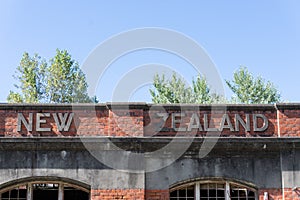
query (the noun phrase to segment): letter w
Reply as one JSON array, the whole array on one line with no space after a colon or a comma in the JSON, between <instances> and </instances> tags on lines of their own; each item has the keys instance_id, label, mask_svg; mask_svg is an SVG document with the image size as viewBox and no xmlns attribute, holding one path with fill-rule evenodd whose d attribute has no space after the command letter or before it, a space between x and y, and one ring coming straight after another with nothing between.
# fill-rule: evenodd
<instances>
[{"instance_id":1,"label":"letter w","mask_svg":"<svg viewBox=\"0 0 300 200\"><path fill-rule=\"evenodd\" d=\"M73 119L74 113L70 113L70 116L69 113L64 113L64 116L62 113L58 113L58 117L56 113L53 113L53 116L57 127L59 131L68 131L70 127L71 123ZM58 118L59 116L59 120Z\"/></svg>"}]
</instances>

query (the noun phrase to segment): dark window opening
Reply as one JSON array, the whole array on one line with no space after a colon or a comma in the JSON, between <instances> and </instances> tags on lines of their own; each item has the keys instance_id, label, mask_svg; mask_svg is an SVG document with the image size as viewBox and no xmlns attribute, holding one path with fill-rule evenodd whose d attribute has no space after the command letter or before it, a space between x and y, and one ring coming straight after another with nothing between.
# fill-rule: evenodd
<instances>
[{"instance_id":1,"label":"dark window opening","mask_svg":"<svg viewBox=\"0 0 300 200\"><path fill-rule=\"evenodd\" d=\"M194 200L194 186L187 186L189 187L185 187L174 191L170 193L170 199L173 200Z\"/></svg>"},{"instance_id":2,"label":"dark window opening","mask_svg":"<svg viewBox=\"0 0 300 200\"><path fill-rule=\"evenodd\" d=\"M75 189L77 188L69 187L64 187L64 200L89 200L89 195L88 193L81 190Z\"/></svg>"},{"instance_id":3,"label":"dark window opening","mask_svg":"<svg viewBox=\"0 0 300 200\"><path fill-rule=\"evenodd\" d=\"M60 183L29 183L26 185L20 186L4 192L0 194L1 200L27 200L27 198L31 200L58 200L59 196L64 200L89 200L89 193L87 190L83 189L82 190L77 188L71 186L71 185ZM29 195L26 193L30 192L30 194Z\"/></svg>"},{"instance_id":4,"label":"dark window opening","mask_svg":"<svg viewBox=\"0 0 300 200\"><path fill-rule=\"evenodd\" d=\"M1 200L26 200L27 192L26 186L21 186L17 187L13 189L6 192L2 193L1 198Z\"/></svg>"},{"instance_id":5,"label":"dark window opening","mask_svg":"<svg viewBox=\"0 0 300 200\"><path fill-rule=\"evenodd\" d=\"M33 191L33 200L53 200L58 199L58 184L46 184L42 183L44 184L34 184L32 185Z\"/></svg>"},{"instance_id":6,"label":"dark window opening","mask_svg":"<svg viewBox=\"0 0 300 200\"><path fill-rule=\"evenodd\" d=\"M200 200L251 200L256 200L255 191L246 187L242 185L228 182L217 182L219 181L214 182L210 182L204 181L206 182L196 182L187 186L180 186L174 189L171 189L170 194L170 200L187 200L191 199Z\"/></svg>"}]
</instances>

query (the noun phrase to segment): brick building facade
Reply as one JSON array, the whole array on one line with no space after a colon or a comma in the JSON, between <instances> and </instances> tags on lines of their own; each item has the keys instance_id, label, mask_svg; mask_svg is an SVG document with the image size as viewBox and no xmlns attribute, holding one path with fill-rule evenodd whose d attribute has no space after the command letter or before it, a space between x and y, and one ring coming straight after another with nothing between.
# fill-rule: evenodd
<instances>
[{"instance_id":1,"label":"brick building facade","mask_svg":"<svg viewBox=\"0 0 300 200\"><path fill-rule=\"evenodd\" d=\"M2 200L15 199L37 200L38 199L80 200L117 199L140 199L157 200L161 199L232 200L282 200L300 199L300 104L250 105L156 105L141 103L112 103L91 105L86 104L66 105L57 104L45 105L0 104L0 192Z\"/></svg>"}]
</instances>

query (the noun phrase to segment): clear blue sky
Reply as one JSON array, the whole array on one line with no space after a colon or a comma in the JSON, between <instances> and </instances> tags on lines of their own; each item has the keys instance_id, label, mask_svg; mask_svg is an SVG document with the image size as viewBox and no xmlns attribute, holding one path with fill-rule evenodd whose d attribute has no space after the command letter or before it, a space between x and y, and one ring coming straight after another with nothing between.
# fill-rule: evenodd
<instances>
[{"instance_id":1,"label":"clear blue sky","mask_svg":"<svg viewBox=\"0 0 300 200\"><path fill-rule=\"evenodd\" d=\"M213 1L163 1L159 0L147 1L51 1L28 1L2 0L0 4L0 45L1 83L0 102L5 102L9 91L14 89L13 85L16 81L12 77L24 51L31 53L38 53L47 59L53 56L56 48L67 49L81 65L92 50L100 43L111 36L130 29L146 27L157 27L166 28L178 31L196 40L208 53L217 67L222 79L230 79L234 71L241 65L247 66L254 75L261 75L266 79L272 81L281 92L283 100L294 102L299 102L300 70L300 1L295 0L237 1ZM149 101L149 95L141 90L132 100L139 101ZM177 58L168 60L168 56L162 56L163 62L180 68L182 63L178 62L176 66ZM145 61L142 56L136 54L135 66L151 61L148 56ZM101 94L97 94L101 101L110 101L109 91L105 91ZM158 52L149 52L155 63L160 56ZM121 66L115 66L115 72L121 68ZM230 92L226 88L226 94L230 97ZM134 54L131 60L135 59Z\"/></svg>"}]
</instances>

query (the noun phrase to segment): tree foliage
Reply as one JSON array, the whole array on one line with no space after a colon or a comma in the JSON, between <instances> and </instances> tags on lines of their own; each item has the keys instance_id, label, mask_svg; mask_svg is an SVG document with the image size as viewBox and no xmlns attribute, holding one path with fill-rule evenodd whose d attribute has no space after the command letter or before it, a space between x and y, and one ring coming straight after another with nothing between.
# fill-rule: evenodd
<instances>
[{"instance_id":1,"label":"tree foliage","mask_svg":"<svg viewBox=\"0 0 300 200\"><path fill-rule=\"evenodd\" d=\"M65 50L63 51L57 50L55 57L50 60L50 65L47 71L47 80L46 93L48 97L50 103L60 102L60 103L83 102L91 102L91 98L88 96L87 91L88 86L86 82L84 73L81 71L77 62L71 58L71 55Z\"/></svg>"},{"instance_id":2,"label":"tree foliage","mask_svg":"<svg viewBox=\"0 0 300 200\"><path fill-rule=\"evenodd\" d=\"M152 97L152 102L155 103L195 103L204 104L217 103L223 100L222 99L221 96L211 92L208 84L206 79L200 75L192 82L192 86L187 86L185 82L180 78L177 77L175 73L173 73L172 78L169 80L166 79L164 75L160 76L157 73L154 78L154 84L153 82L154 89L150 89L150 93Z\"/></svg>"},{"instance_id":3,"label":"tree foliage","mask_svg":"<svg viewBox=\"0 0 300 200\"><path fill-rule=\"evenodd\" d=\"M15 102L19 103L24 102L36 103L39 102L39 99L43 98L44 90L43 83L44 75L43 71L46 67L47 65L46 61L41 59L41 57L36 54L32 57L30 57L28 53L25 52L22 57L20 64L17 68L16 75L13 77L20 83L13 85L21 92L19 93L11 91L10 92L8 98L7 97L8 102Z\"/></svg>"},{"instance_id":4,"label":"tree foliage","mask_svg":"<svg viewBox=\"0 0 300 200\"><path fill-rule=\"evenodd\" d=\"M17 69L15 78L16 78L18 82L15 86L19 92L10 91L10 92L7 98L8 102L15 103L39 103L37 102L46 103L84 103L97 101L95 97L92 98L88 96L87 91L88 85L87 85L85 76L79 67L78 63L72 59L71 55L65 50L56 50L56 55L48 63L36 54L32 58L25 52Z\"/></svg>"},{"instance_id":5,"label":"tree foliage","mask_svg":"<svg viewBox=\"0 0 300 200\"><path fill-rule=\"evenodd\" d=\"M280 101L280 94L279 92L270 81L266 81L261 77L260 76L256 78L244 67L240 67L233 75L233 80L231 81L226 80L226 82L229 88L233 91L234 95L232 98L234 102L241 103L251 104L264 103L275 103Z\"/></svg>"},{"instance_id":6,"label":"tree foliage","mask_svg":"<svg viewBox=\"0 0 300 200\"><path fill-rule=\"evenodd\" d=\"M175 73L173 75L171 79L167 80L164 75L160 76L159 75L155 75L153 84L154 88L150 90L150 95L151 93L153 103L197 103L201 104L222 103L236 103L255 104L259 104L267 103L265 104L275 103L280 101L280 93L270 81L266 81L261 77L255 77L248 71L246 67L242 67L233 74L233 80L231 81L226 80L227 85L232 91L234 93L230 100L227 100L222 96L212 92L205 78L199 75L192 83L192 86L187 86L183 80L177 77Z\"/></svg>"}]
</instances>

